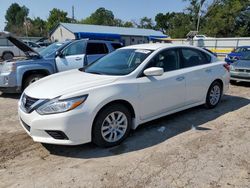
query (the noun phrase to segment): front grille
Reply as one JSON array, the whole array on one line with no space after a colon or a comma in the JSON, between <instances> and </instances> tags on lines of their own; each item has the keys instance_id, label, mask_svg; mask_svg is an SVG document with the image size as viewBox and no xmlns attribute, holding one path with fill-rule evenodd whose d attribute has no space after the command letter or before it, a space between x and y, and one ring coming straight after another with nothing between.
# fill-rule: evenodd
<instances>
[{"instance_id":1,"label":"front grille","mask_svg":"<svg viewBox=\"0 0 250 188\"><path fill-rule=\"evenodd\" d=\"M28 125L21 119L21 121L23 125L28 132L30 132L30 126Z\"/></svg>"},{"instance_id":2,"label":"front grille","mask_svg":"<svg viewBox=\"0 0 250 188\"><path fill-rule=\"evenodd\" d=\"M35 108L37 108L46 102L47 102L47 100L43 100L30 97L25 94L23 94L21 100L21 107L23 111L27 113L31 113Z\"/></svg>"},{"instance_id":3,"label":"front grille","mask_svg":"<svg viewBox=\"0 0 250 188\"><path fill-rule=\"evenodd\" d=\"M68 140L68 137L66 136L64 132L60 131L56 131L46 130L46 131L49 135L55 139L62 140Z\"/></svg>"},{"instance_id":4,"label":"front grille","mask_svg":"<svg viewBox=\"0 0 250 188\"><path fill-rule=\"evenodd\" d=\"M242 73L246 72L244 73L250 73L250 70L244 69L235 69L236 72L244 72Z\"/></svg>"},{"instance_id":5,"label":"front grille","mask_svg":"<svg viewBox=\"0 0 250 188\"><path fill-rule=\"evenodd\" d=\"M32 98L26 95L24 97L26 98L26 102L24 104L25 109L27 110L28 109L40 99L38 99Z\"/></svg>"}]
</instances>

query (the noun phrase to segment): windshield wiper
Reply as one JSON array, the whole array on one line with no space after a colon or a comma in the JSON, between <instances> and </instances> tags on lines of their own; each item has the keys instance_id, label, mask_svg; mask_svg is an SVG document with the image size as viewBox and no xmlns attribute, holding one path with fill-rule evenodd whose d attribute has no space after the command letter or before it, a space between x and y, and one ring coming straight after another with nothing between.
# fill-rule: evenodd
<instances>
[{"instance_id":1,"label":"windshield wiper","mask_svg":"<svg viewBox=\"0 0 250 188\"><path fill-rule=\"evenodd\" d=\"M86 73L94 74L103 75L102 73L94 71L91 71Z\"/></svg>"}]
</instances>

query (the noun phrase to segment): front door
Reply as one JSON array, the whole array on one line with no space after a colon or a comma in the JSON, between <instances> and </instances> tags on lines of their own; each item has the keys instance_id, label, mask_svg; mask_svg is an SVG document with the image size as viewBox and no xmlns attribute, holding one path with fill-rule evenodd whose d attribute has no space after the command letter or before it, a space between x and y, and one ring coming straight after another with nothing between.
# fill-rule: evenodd
<instances>
[{"instance_id":1,"label":"front door","mask_svg":"<svg viewBox=\"0 0 250 188\"><path fill-rule=\"evenodd\" d=\"M140 95L141 100L140 105L141 112L140 117L142 120L146 120L158 115L161 115L170 111L174 110L183 106L185 102L186 84L186 80L184 75L180 69L179 71L180 61L179 54L178 50L174 49L168 49L170 50L165 50L161 52L157 55L151 60L146 68L155 67L160 67L164 69L164 74L161 76L154 76L148 77L143 75L138 79L138 83Z\"/></svg>"},{"instance_id":2,"label":"front door","mask_svg":"<svg viewBox=\"0 0 250 188\"><path fill-rule=\"evenodd\" d=\"M75 42L74 42L68 46L62 51L60 56L56 57L56 63L58 71L60 72L69 70L74 69L82 68L84 65L84 61L85 55L84 51L85 47L85 43L82 41L77 41Z\"/></svg>"}]
</instances>

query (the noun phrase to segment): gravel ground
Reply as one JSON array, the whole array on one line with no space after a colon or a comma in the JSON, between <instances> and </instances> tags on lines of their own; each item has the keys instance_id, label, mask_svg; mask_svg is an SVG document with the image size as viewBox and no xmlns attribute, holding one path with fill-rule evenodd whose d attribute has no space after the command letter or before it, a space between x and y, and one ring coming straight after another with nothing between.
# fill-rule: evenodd
<instances>
[{"instance_id":1,"label":"gravel ground","mask_svg":"<svg viewBox=\"0 0 250 188\"><path fill-rule=\"evenodd\" d=\"M128 139L121 145L113 148L105 149L98 148L92 144L88 144L72 147L35 144L18 123L17 114L17 107L18 95L12 95L0 94L0 187L107 187L162 187L167 188L192 187L239 187L250 188L250 84L240 84L236 86L231 86L229 91L218 107L212 110L208 110L201 106L159 119L143 125L131 133Z\"/></svg>"}]
</instances>

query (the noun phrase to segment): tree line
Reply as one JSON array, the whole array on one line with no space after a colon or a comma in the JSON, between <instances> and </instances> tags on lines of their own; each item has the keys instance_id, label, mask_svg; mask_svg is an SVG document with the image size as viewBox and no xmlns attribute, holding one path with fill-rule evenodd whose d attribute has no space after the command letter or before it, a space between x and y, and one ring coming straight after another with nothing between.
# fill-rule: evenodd
<instances>
[{"instance_id":1,"label":"tree line","mask_svg":"<svg viewBox=\"0 0 250 188\"><path fill-rule=\"evenodd\" d=\"M250 36L250 0L182 0L184 1L188 1L188 6L181 12L173 12L159 13L155 16L154 20L146 16L137 21L125 21L115 17L112 11L102 7L98 9L85 19L77 20L69 17L67 12L56 8L52 9L49 13L48 19L44 20L39 17L31 18L29 16L29 9L25 6L21 6L14 2L8 9L5 16L6 22L5 30L20 36L28 35L31 36L48 36L48 34L59 22L76 23L101 25L125 27L131 27L151 29L160 30L173 38L185 38L187 33L190 31L195 31L198 29L200 34L205 34L212 37L245 37Z\"/></svg>"}]
</instances>

